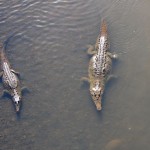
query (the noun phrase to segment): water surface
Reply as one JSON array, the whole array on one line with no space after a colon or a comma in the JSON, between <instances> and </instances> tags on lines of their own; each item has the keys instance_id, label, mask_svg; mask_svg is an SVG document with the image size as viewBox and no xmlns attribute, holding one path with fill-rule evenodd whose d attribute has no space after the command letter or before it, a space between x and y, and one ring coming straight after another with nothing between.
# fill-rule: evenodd
<instances>
[{"instance_id":1,"label":"water surface","mask_svg":"<svg viewBox=\"0 0 150 150\"><path fill-rule=\"evenodd\" d=\"M22 74L22 84L28 86L31 92L23 97L23 105L20 118L17 118L11 101L6 98L0 100L0 150L14 150L18 149L25 150L29 149L34 150L106 150L112 149L131 150L135 149L140 150L144 147L145 150L150 150L149 142L150 136L149 130L150 126L150 121L149 117L150 111L150 86L150 73L149 69L150 59L150 2L146 0L85 0L80 1L76 0L9 0L0 0L0 40L4 42L7 38L6 53L13 67ZM86 53L86 45L95 43L97 37L100 29L100 19L105 18L108 24L109 36L111 47L111 51L119 54L119 60L113 64L113 73L117 75L118 79L113 81L108 84L103 99L103 109L101 113L97 112L91 100L87 85L83 85L80 79L83 76L87 76L87 71L89 59ZM0 89L2 91L2 85Z\"/></svg>"}]
</instances>

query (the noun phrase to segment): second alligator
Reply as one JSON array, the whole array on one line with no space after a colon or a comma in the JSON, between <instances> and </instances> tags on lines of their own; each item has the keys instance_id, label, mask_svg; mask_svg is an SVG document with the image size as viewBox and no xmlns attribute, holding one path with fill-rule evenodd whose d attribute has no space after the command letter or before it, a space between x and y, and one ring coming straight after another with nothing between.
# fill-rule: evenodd
<instances>
[{"instance_id":1,"label":"second alligator","mask_svg":"<svg viewBox=\"0 0 150 150\"><path fill-rule=\"evenodd\" d=\"M22 94L22 90L26 88L21 88L20 86L20 82L17 76L19 75L19 73L12 69L9 62L4 53L4 48L2 44L0 44L0 52L1 66L2 72L1 70L0 76L2 77L2 81L5 88L4 92L3 90L3 96L5 93L10 95L12 98L15 105L16 112L19 112L20 110Z\"/></svg>"}]
</instances>

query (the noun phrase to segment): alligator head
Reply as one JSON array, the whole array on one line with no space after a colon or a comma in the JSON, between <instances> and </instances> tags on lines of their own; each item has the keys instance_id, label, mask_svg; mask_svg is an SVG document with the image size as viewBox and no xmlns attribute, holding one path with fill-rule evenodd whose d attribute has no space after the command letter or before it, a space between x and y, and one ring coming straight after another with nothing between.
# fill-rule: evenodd
<instances>
[{"instance_id":1,"label":"alligator head","mask_svg":"<svg viewBox=\"0 0 150 150\"><path fill-rule=\"evenodd\" d=\"M14 88L12 96L13 100L13 101L15 105L16 112L19 112L20 111L21 101L21 94L19 94L19 92L15 89Z\"/></svg>"},{"instance_id":2,"label":"alligator head","mask_svg":"<svg viewBox=\"0 0 150 150\"><path fill-rule=\"evenodd\" d=\"M101 111L100 110L102 109L101 105L102 101L101 103L103 93L104 91L104 85L98 80L97 80L93 82L90 87L90 92L93 100L96 106L97 110Z\"/></svg>"}]
</instances>

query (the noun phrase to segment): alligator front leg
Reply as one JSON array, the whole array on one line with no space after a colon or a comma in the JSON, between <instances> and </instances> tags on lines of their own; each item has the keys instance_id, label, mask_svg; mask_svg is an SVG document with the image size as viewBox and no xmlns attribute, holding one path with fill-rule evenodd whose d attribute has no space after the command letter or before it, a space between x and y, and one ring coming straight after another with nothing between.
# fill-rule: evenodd
<instances>
[{"instance_id":1,"label":"alligator front leg","mask_svg":"<svg viewBox=\"0 0 150 150\"><path fill-rule=\"evenodd\" d=\"M30 90L26 87L25 86L21 88L21 92L23 96L25 93L30 93Z\"/></svg>"},{"instance_id":2,"label":"alligator front leg","mask_svg":"<svg viewBox=\"0 0 150 150\"><path fill-rule=\"evenodd\" d=\"M0 79L3 75L3 71L1 71L0 74Z\"/></svg>"},{"instance_id":3,"label":"alligator front leg","mask_svg":"<svg viewBox=\"0 0 150 150\"><path fill-rule=\"evenodd\" d=\"M82 76L81 81L90 83L89 78L87 77L83 77Z\"/></svg>"},{"instance_id":4,"label":"alligator front leg","mask_svg":"<svg viewBox=\"0 0 150 150\"><path fill-rule=\"evenodd\" d=\"M1 97L4 97L8 95L10 96L10 95L9 91L5 89L6 90L3 90Z\"/></svg>"},{"instance_id":5,"label":"alligator front leg","mask_svg":"<svg viewBox=\"0 0 150 150\"><path fill-rule=\"evenodd\" d=\"M88 45L88 49L87 52L89 55L93 55L97 53L96 52L95 49L93 45Z\"/></svg>"},{"instance_id":6,"label":"alligator front leg","mask_svg":"<svg viewBox=\"0 0 150 150\"><path fill-rule=\"evenodd\" d=\"M107 52L107 54L110 58L114 59L118 59L118 55L117 54L113 54L109 52Z\"/></svg>"},{"instance_id":7,"label":"alligator front leg","mask_svg":"<svg viewBox=\"0 0 150 150\"><path fill-rule=\"evenodd\" d=\"M108 82L113 79L116 79L118 77L112 74L107 77L107 82Z\"/></svg>"}]
</instances>

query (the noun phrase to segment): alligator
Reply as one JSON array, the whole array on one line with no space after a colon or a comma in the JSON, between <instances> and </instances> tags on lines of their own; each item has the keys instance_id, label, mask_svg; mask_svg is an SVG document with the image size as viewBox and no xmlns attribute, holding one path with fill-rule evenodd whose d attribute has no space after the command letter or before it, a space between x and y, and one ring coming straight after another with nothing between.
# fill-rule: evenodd
<instances>
[{"instance_id":1,"label":"alligator","mask_svg":"<svg viewBox=\"0 0 150 150\"><path fill-rule=\"evenodd\" d=\"M4 91L3 89L3 94L2 96L6 95L4 94L9 94L11 97L14 103L15 109L17 113L19 113L21 105L22 94L22 90L20 86L19 76L19 72L17 72L14 70L12 68L8 60L5 55L4 51L4 47L1 43L0 45L0 54L1 64L1 68L0 77L2 78L2 82L5 89Z\"/></svg>"},{"instance_id":2,"label":"alligator","mask_svg":"<svg viewBox=\"0 0 150 150\"><path fill-rule=\"evenodd\" d=\"M101 26L100 33L97 39L95 46L89 45L88 51L87 51L89 55L92 55L91 60L90 58L88 73L89 73L89 77L83 77L82 80L87 81L89 82L90 86L90 91L92 99L94 102L96 106L97 110L99 110L99 112L102 108L102 98L105 88L105 86L107 82L113 75L111 75L112 61L112 59L116 59L117 57L117 55L110 52L109 51L110 46L109 45L108 38L106 21L104 20L101 21Z\"/></svg>"}]
</instances>

